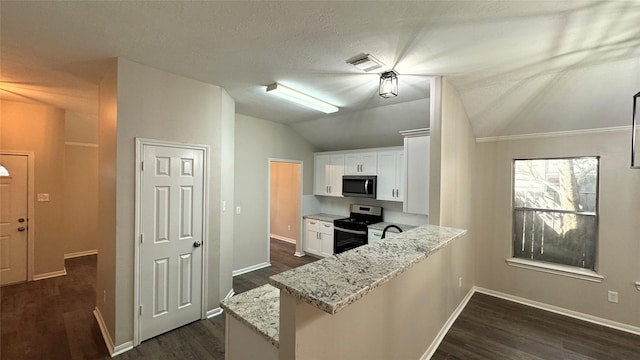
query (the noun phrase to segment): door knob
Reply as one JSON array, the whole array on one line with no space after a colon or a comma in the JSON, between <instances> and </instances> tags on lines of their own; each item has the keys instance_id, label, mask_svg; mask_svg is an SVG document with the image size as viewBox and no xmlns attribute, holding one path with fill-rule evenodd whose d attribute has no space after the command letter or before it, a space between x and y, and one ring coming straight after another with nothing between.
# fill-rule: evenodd
<instances>
[{"instance_id":1,"label":"door knob","mask_svg":"<svg viewBox=\"0 0 640 360\"><path fill-rule=\"evenodd\" d=\"M194 248L195 246L196 248L201 246L203 244L199 241L195 241L193 244Z\"/></svg>"},{"instance_id":2,"label":"door knob","mask_svg":"<svg viewBox=\"0 0 640 360\"><path fill-rule=\"evenodd\" d=\"M25 231L26 229L26 228L21 226L20 228L19 226L17 230L21 232Z\"/></svg>"}]
</instances>

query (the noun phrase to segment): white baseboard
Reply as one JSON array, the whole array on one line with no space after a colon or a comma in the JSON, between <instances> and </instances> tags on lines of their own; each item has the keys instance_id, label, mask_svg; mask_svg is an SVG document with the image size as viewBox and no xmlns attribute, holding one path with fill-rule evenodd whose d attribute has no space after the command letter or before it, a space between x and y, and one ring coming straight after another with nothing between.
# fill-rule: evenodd
<instances>
[{"instance_id":1,"label":"white baseboard","mask_svg":"<svg viewBox=\"0 0 640 360\"><path fill-rule=\"evenodd\" d=\"M95 318L98 323L100 330L110 355L112 357L116 356L132 349L133 349L133 342L129 341L119 345L114 346L113 341L111 338L104 322L104 320L98 308L96 306L93 312Z\"/></svg>"},{"instance_id":2,"label":"white baseboard","mask_svg":"<svg viewBox=\"0 0 640 360\"><path fill-rule=\"evenodd\" d=\"M67 275L66 267L61 270L47 273L46 273L35 275L34 275L33 279L34 281L38 280L42 280L50 278L58 277L59 276L63 276Z\"/></svg>"},{"instance_id":3,"label":"white baseboard","mask_svg":"<svg viewBox=\"0 0 640 360\"><path fill-rule=\"evenodd\" d=\"M91 255L97 255L98 252L97 249L92 249L94 250L89 250L77 252L70 253L64 254L64 259L67 259L79 257Z\"/></svg>"},{"instance_id":4,"label":"white baseboard","mask_svg":"<svg viewBox=\"0 0 640 360\"><path fill-rule=\"evenodd\" d=\"M307 255L302 251L303 252L297 252L297 250L294 254L294 256L299 257L303 257Z\"/></svg>"},{"instance_id":5,"label":"white baseboard","mask_svg":"<svg viewBox=\"0 0 640 360\"><path fill-rule=\"evenodd\" d=\"M102 316L98 308L96 306L93 311L94 316L97 322L102 335L108 350L109 354L113 354L114 352L114 347L113 342L109 334L105 324Z\"/></svg>"},{"instance_id":6,"label":"white baseboard","mask_svg":"<svg viewBox=\"0 0 640 360\"><path fill-rule=\"evenodd\" d=\"M279 240L284 241L290 243L296 244L298 242L294 239L293 239L278 235L274 234L270 234L270 237Z\"/></svg>"},{"instance_id":7,"label":"white baseboard","mask_svg":"<svg viewBox=\"0 0 640 360\"><path fill-rule=\"evenodd\" d=\"M220 307L213 309L208 311L206 315L208 319L219 315L223 313L223 309ZM223 300L223 301L228 299L234 296L235 292L233 288L228 292L228 293Z\"/></svg>"},{"instance_id":8,"label":"white baseboard","mask_svg":"<svg viewBox=\"0 0 640 360\"><path fill-rule=\"evenodd\" d=\"M577 319L618 330L637 335L640 335L640 327L630 325L599 317L547 304L496 291L478 287L474 287L474 291L525 305Z\"/></svg>"},{"instance_id":9,"label":"white baseboard","mask_svg":"<svg viewBox=\"0 0 640 360\"><path fill-rule=\"evenodd\" d=\"M235 295L235 292L233 288L232 288L225 297L224 300L227 300Z\"/></svg>"},{"instance_id":10,"label":"white baseboard","mask_svg":"<svg viewBox=\"0 0 640 360\"><path fill-rule=\"evenodd\" d=\"M454 311L447 320L429 347L425 352L420 359L423 360L427 360L431 358L448 332L449 330L465 307L475 292L474 288L471 288Z\"/></svg>"},{"instance_id":11,"label":"white baseboard","mask_svg":"<svg viewBox=\"0 0 640 360\"><path fill-rule=\"evenodd\" d=\"M220 307L207 311L206 315L207 319L217 316L223 313L223 309Z\"/></svg>"},{"instance_id":12,"label":"white baseboard","mask_svg":"<svg viewBox=\"0 0 640 360\"><path fill-rule=\"evenodd\" d=\"M114 349L113 354L112 352L111 357L114 357L121 354L133 349L133 341L129 341L122 344L115 346Z\"/></svg>"},{"instance_id":13,"label":"white baseboard","mask_svg":"<svg viewBox=\"0 0 640 360\"><path fill-rule=\"evenodd\" d=\"M270 262L266 262L254 265L240 269L236 270L233 270L232 275L234 277L240 275L257 270L267 267L271 266Z\"/></svg>"}]
</instances>

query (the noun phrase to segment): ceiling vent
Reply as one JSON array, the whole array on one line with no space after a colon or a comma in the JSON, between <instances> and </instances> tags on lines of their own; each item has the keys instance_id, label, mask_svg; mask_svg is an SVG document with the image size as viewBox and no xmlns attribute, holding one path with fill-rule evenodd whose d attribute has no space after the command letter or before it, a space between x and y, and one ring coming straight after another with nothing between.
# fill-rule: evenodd
<instances>
[{"instance_id":1,"label":"ceiling vent","mask_svg":"<svg viewBox=\"0 0 640 360\"><path fill-rule=\"evenodd\" d=\"M360 54L347 60L346 62L352 65L365 72L370 72L381 68L385 66L384 63L377 59L371 55L367 54Z\"/></svg>"}]
</instances>

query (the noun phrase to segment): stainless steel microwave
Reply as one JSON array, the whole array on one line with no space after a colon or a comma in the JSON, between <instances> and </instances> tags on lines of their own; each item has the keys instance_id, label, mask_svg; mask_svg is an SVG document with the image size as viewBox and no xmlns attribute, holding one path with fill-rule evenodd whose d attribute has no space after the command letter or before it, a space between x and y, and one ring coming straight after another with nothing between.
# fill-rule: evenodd
<instances>
[{"instance_id":1,"label":"stainless steel microwave","mask_svg":"<svg viewBox=\"0 0 640 360\"><path fill-rule=\"evenodd\" d=\"M350 176L344 175L342 182L342 191L343 196L348 197L355 197L376 198L376 190L377 186L376 182L377 178L376 176Z\"/></svg>"}]
</instances>

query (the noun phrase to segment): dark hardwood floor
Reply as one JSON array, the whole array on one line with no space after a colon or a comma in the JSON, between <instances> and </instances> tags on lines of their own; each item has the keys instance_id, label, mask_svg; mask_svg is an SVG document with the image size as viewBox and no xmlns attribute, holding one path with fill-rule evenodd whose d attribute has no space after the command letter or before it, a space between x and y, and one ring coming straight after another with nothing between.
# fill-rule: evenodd
<instances>
[{"instance_id":1,"label":"dark hardwood floor","mask_svg":"<svg viewBox=\"0 0 640 360\"><path fill-rule=\"evenodd\" d=\"M499 360L503 359L534 360L546 359L589 360L640 359L640 336L634 335L527 306L480 293L475 293L441 343L431 360Z\"/></svg>"},{"instance_id":2,"label":"dark hardwood floor","mask_svg":"<svg viewBox=\"0 0 640 360\"><path fill-rule=\"evenodd\" d=\"M640 359L640 337L481 294L475 294L456 321L432 358L436 360L499 360L503 359L542 360L581 360ZM1 360L40 359L109 359L107 350L92 312L95 302L95 287L96 255L66 260L67 276L15 285L0 287L0 356ZM144 342L132 350L120 355L115 359L224 359L224 315L195 322ZM271 240L271 267L234 277L233 286L237 294L267 283L268 276L317 260L309 256L301 258L293 257L294 245L277 240Z\"/></svg>"},{"instance_id":3,"label":"dark hardwood floor","mask_svg":"<svg viewBox=\"0 0 640 360\"><path fill-rule=\"evenodd\" d=\"M96 255L65 260L68 275L54 278L0 287L0 359L99 359L107 355L107 350L92 312L95 306Z\"/></svg>"},{"instance_id":4,"label":"dark hardwood floor","mask_svg":"<svg viewBox=\"0 0 640 360\"><path fill-rule=\"evenodd\" d=\"M110 359L108 352L93 313L95 302L96 255L65 260L68 275L54 278L0 287L0 360L39 359ZM224 316L217 316L210 319L197 321L144 342L132 350L120 355L115 359L224 359L224 343L225 333ZM318 260L310 255L300 258L293 256L296 245L271 239L271 267L234 277L233 282L234 290L238 293L266 284L269 276Z\"/></svg>"}]
</instances>

